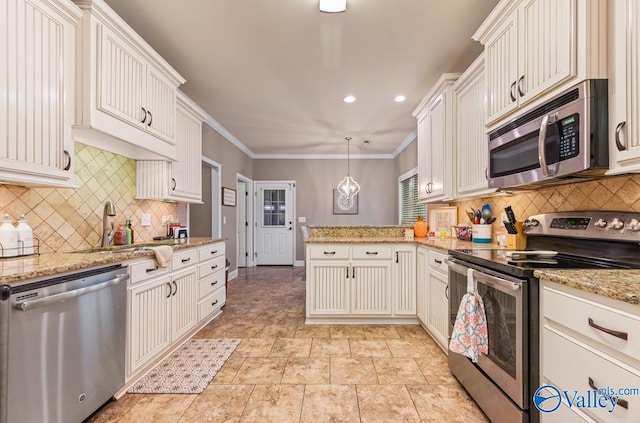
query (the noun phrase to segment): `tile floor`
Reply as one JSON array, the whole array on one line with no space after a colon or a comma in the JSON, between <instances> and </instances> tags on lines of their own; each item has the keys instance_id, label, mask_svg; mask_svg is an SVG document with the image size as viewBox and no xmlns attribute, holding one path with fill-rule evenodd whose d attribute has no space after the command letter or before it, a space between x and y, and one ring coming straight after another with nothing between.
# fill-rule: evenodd
<instances>
[{"instance_id":1,"label":"tile floor","mask_svg":"<svg viewBox=\"0 0 640 423\"><path fill-rule=\"evenodd\" d=\"M304 325L305 284L302 280L304 269L287 267L260 267L240 270L239 277L229 283L227 303L221 316L194 335L199 338L240 338L242 342L202 394L194 395L167 395L129 394L107 405L90 423L133 423L144 422L163 423L242 422L277 423L300 422L382 422L489 422L448 371L445 355L421 327L402 325Z\"/></svg>"}]
</instances>

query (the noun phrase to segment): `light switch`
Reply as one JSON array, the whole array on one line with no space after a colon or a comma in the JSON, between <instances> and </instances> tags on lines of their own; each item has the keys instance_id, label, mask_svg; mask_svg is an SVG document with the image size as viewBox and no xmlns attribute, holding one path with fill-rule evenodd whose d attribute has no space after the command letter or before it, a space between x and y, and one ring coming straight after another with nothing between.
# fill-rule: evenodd
<instances>
[{"instance_id":1,"label":"light switch","mask_svg":"<svg viewBox=\"0 0 640 423\"><path fill-rule=\"evenodd\" d=\"M306 221L306 217L298 217L298 222L301 223L305 223Z\"/></svg>"},{"instance_id":2,"label":"light switch","mask_svg":"<svg viewBox=\"0 0 640 423\"><path fill-rule=\"evenodd\" d=\"M151 215L148 213L144 213L141 215L140 224L142 227L149 226L151 225Z\"/></svg>"},{"instance_id":3,"label":"light switch","mask_svg":"<svg viewBox=\"0 0 640 423\"><path fill-rule=\"evenodd\" d=\"M226 216L223 216L223 224L226 224Z\"/></svg>"}]
</instances>

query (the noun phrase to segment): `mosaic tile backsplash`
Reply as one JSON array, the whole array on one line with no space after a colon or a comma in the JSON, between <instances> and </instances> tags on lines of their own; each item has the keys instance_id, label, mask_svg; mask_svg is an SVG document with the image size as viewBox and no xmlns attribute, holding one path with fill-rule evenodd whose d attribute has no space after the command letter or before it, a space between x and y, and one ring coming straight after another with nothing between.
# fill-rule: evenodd
<instances>
[{"instance_id":1,"label":"mosaic tile backsplash","mask_svg":"<svg viewBox=\"0 0 640 423\"><path fill-rule=\"evenodd\" d=\"M124 224L126 220L131 220L135 235L135 243L151 241L154 236L164 235L165 229L161 224L162 215L171 215L178 219L178 204L149 200L136 200L136 164L135 160L76 142L75 147L77 189L57 188L35 188L7 185L0 185L0 209L2 214L7 213L16 221L21 214L25 214L34 232L34 237L39 239L41 253L78 250L100 246L102 234L102 215L105 201L110 200L114 202L116 209L116 216L112 218L116 224ZM139 224L142 212L151 214L151 226L143 227Z\"/></svg>"},{"instance_id":2,"label":"mosaic tile backsplash","mask_svg":"<svg viewBox=\"0 0 640 423\"><path fill-rule=\"evenodd\" d=\"M476 209L485 204L490 205L497 220L492 226L493 234L506 231L500 220L500 214L506 206L511 206L518 220L522 221L527 217L535 214L562 211L583 210L640 211L640 174L618 176L603 178L598 180L541 188L536 191L523 192L512 195L500 195L470 200L463 200L453 203L458 209L458 223L470 223L465 211L472 207Z\"/></svg>"}]
</instances>

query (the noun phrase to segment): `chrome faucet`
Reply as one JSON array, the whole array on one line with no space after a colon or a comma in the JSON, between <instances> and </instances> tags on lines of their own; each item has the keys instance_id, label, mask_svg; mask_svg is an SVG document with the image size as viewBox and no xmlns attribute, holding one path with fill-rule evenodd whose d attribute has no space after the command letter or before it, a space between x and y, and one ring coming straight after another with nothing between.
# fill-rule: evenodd
<instances>
[{"instance_id":1,"label":"chrome faucet","mask_svg":"<svg viewBox=\"0 0 640 423\"><path fill-rule=\"evenodd\" d=\"M112 201L109 200L104 203L103 220L103 226L102 247L108 247L114 238L115 236L114 230L115 226L114 222L111 221L110 229L108 223L108 216L116 216L115 206Z\"/></svg>"}]
</instances>

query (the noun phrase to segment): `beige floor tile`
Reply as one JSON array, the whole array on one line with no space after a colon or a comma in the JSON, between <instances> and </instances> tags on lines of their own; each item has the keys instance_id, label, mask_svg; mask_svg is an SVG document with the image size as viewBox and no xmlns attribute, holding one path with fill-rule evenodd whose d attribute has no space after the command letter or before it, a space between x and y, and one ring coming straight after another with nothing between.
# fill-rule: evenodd
<instances>
[{"instance_id":1,"label":"beige floor tile","mask_svg":"<svg viewBox=\"0 0 640 423\"><path fill-rule=\"evenodd\" d=\"M411 358L374 358L373 361L380 384L426 384L427 382L415 360Z\"/></svg>"},{"instance_id":2,"label":"beige floor tile","mask_svg":"<svg viewBox=\"0 0 640 423\"><path fill-rule=\"evenodd\" d=\"M328 384L330 377L330 358L303 358L291 357L287 362L281 384Z\"/></svg>"},{"instance_id":3,"label":"beige floor tile","mask_svg":"<svg viewBox=\"0 0 640 423\"><path fill-rule=\"evenodd\" d=\"M138 401L139 401L146 396L143 394L126 394L119 399L111 402L102 409L101 413L89 420L89 423L116 423L135 406Z\"/></svg>"},{"instance_id":4,"label":"beige floor tile","mask_svg":"<svg viewBox=\"0 0 640 423\"><path fill-rule=\"evenodd\" d=\"M280 337L287 338L294 338L297 328L297 324L285 324L275 323L265 325L263 329L255 336L266 338L276 338Z\"/></svg>"},{"instance_id":5,"label":"beige floor tile","mask_svg":"<svg viewBox=\"0 0 640 423\"><path fill-rule=\"evenodd\" d=\"M303 423L351 423L360 421L358 402L355 385L306 385L300 422Z\"/></svg>"},{"instance_id":6,"label":"beige floor tile","mask_svg":"<svg viewBox=\"0 0 640 423\"><path fill-rule=\"evenodd\" d=\"M432 354L417 358L415 360L426 379L428 383L433 385L448 384L456 384L457 382L455 378L451 373L448 367L447 357L442 352L434 355Z\"/></svg>"},{"instance_id":7,"label":"beige floor tile","mask_svg":"<svg viewBox=\"0 0 640 423\"><path fill-rule=\"evenodd\" d=\"M378 384L378 378L371 358L331 358L330 379L332 384Z\"/></svg>"},{"instance_id":8,"label":"beige floor tile","mask_svg":"<svg viewBox=\"0 0 640 423\"><path fill-rule=\"evenodd\" d=\"M355 339L360 338L360 339L364 338L364 334L362 326L358 325L331 325L330 330L330 334L331 338L353 338Z\"/></svg>"},{"instance_id":9,"label":"beige floor tile","mask_svg":"<svg viewBox=\"0 0 640 423\"><path fill-rule=\"evenodd\" d=\"M361 422L365 423L374 422L378 423L395 422L420 422L420 418L405 385L358 385L356 386L360 412Z\"/></svg>"},{"instance_id":10,"label":"beige floor tile","mask_svg":"<svg viewBox=\"0 0 640 423\"><path fill-rule=\"evenodd\" d=\"M246 358L243 364L237 373L232 384L275 384L280 383L287 360L286 358Z\"/></svg>"},{"instance_id":11,"label":"beige floor tile","mask_svg":"<svg viewBox=\"0 0 640 423\"><path fill-rule=\"evenodd\" d=\"M423 357L430 354L430 351L421 339L408 339L388 339L386 342L393 357L412 357L416 358Z\"/></svg>"},{"instance_id":12,"label":"beige floor tile","mask_svg":"<svg viewBox=\"0 0 640 423\"><path fill-rule=\"evenodd\" d=\"M173 423L178 422L180 418L195 399L197 395L171 394L149 394L140 399L117 423L137 423L141 422L166 423Z\"/></svg>"},{"instance_id":13,"label":"beige floor tile","mask_svg":"<svg viewBox=\"0 0 640 423\"><path fill-rule=\"evenodd\" d=\"M430 385L408 385L407 389L423 422L430 422L473 423L488 423L489 421L461 387L453 385L436 386Z\"/></svg>"},{"instance_id":14,"label":"beige floor tile","mask_svg":"<svg viewBox=\"0 0 640 423\"><path fill-rule=\"evenodd\" d=\"M237 357L231 356L225 363L221 369L217 372L213 379L210 383L210 387L213 384L231 384L236 376L238 371L242 366L245 360L245 357Z\"/></svg>"},{"instance_id":15,"label":"beige floor tile","mask_svg":"<svg viewBox=\"0 0 640 423\"><path fill-rule=\"evenodd\" d=\"M254 385L220 385L212 386L210 385L204 393L196 398L178 422L183 423L224 422L239 420L254 388Z\"/></svg>"},{"instance_id":16,"label":"beige floor tile","mask_svg":"<svg viewBox=\"0 0 640 423\"><path fill-rule=\"evenodd\" d=\"M308 325L303 323L298 325L296 330L295 337L300 338L330 338L330 325Z\"/></svg>"},{"instance_id":17,"label":"beige floor tile","mask_svg":"<svg viewBox=\"0 0 640 423\"><path fill-rule=\"evenodd\" d=\"M234 352L234 356L237 355L243 357L268 357L275 342L276 338L244 338Z\"/></svg>"},{"instance_id":18,"label":"beige floor tile","mask_svg":"<svg viewBox=\"0 0 640 423\"><path fill-rule=\"evenodd\" d=\"M339 338L335 339L329 338L313 338L312 343L310 357L350 357L351 355L349 343L349 339L345 338Z\"/></svg>"},{"instance_id":19,"label":"beige floor tile","mask_svg":"<svg viewBox=\"0 0 640 423\"><path fill-rule=\"evenodd\" d=\"M300 417L304 393L305 385L258 385L254 389L245 408L244 412L240 420L241 423L249 423L253 422L257 423L276 422L280 423L298 422Z\"/></svg>"},{"instance_id":20,"label":"beige floor tile","mask_svg":"<svg viewBox=\"0 0 640 423\"><path fill-rule=\"evenodd\" d=\"M369 339L378 338L387 339L400 338L400 336L393 325L370 325L364 327L363 331L365 338Z\"/></svg>"},{"instance_id":21,"label":"beige floor tile","mask_svg":"<svg viewBox=\"0 0 640 423\"><path fill-rule=\"evenodd\" d=\"M268 357L309 357L311 348L312 338L277 338Z\"/></svg>"},{"instance_id":22,"label":"beige floor tile","mask_svg":"<svg viewBox=\"0 0 640 423\"><path fill-rule=\"evenodd\" d=\"M391 353L384 339L349 339L351 354L354 357L391 357Z\"/></svg>"},{"instance_id":23,"label":"beige floor tile","mask_svg":"<svg viewBox=\"0 0 640 423\"><path fill-rule=\"evenodd\" d=\"M404 339L424 339L429 337L428 333L419 325L396 325L395 328L400 337Z\"/></svg>"}]
</instances>

